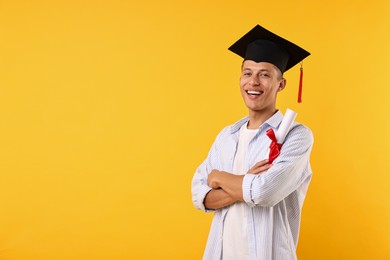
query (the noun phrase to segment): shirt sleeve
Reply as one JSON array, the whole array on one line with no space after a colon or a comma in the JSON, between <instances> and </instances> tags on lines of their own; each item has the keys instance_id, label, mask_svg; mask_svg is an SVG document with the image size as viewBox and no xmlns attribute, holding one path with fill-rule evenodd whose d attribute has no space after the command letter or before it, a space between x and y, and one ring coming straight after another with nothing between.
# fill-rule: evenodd
<instances>
[{"instance_id":1,"label":"shirt sleeve","mask_svg":"<svg viewBox=\"0 0 390 260\"><path fill-rule=\"evenodd\" d=\"M245 202L250 206L274 206L294 191L298 189L312 174L310 166L310 155L313 143L313 136L309 128L299 124L297 124L289 132L282 147L280 155L274 160L273 165L267 172L255 175L253 174L245 174L243 182L243 197Z\"/></svg>"},{"instance_id":2,"label":"shirt sleeve","mask_svg":"<svg viewBox=\"0 0 390 260\"><path fill-rule=\"evenodd\" d=\"M193 177L192 182L192 189L191 187L192 195L192 201L195 207L196 208L206 212L211 212L215 210L205 208L204 201L207 194L212 188L209 187L207 183L208 175L212 170L220 168L218 165L218 148L220 144L221 137L226 129L226 128L221 131L214 142L209 152L207 158L203 162L197 169Z\"/></svg>"}]
</instances>

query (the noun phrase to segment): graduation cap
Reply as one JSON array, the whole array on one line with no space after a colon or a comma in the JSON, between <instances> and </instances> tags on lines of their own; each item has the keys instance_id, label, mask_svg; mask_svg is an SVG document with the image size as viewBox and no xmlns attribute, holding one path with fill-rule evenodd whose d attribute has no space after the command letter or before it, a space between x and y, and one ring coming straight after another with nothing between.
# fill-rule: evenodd
<instances>
[{"instance_id":1,"label":"graduation cap","mask_svg":"<svg viewBox=\"0 0 390 260\"><path fill-rule=\"evenodd\" d=\"M228 49L246 60L251 60L257 62L268 62L276 66L283 73L291 68L300 62L305 58L310 55L310 53L293 43L277 35L258 25L257 25L231 46ZM298 98L298 102L301 102L303 68L301 68Z\"/></svg>"}]
</instances>

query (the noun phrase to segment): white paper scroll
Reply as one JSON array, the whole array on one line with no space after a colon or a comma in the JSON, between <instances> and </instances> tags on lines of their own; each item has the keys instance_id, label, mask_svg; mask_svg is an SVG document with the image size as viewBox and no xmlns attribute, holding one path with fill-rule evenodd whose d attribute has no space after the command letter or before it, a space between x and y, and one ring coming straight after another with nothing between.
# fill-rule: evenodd
<instances>
[{"instance_id":1,"label":"white paper scroll","mask_svg":"<svg viewBox=\"0 0 390 260\"><path fill-rule=\"evenodd\" d=\"M288 133L297 115L297 113L292 110L288 109L287 109L282 121L278 129L275 134L276 135L277 143L282 144L283 144L284 141L286 136Z\"/></svg>"}]
</instances>

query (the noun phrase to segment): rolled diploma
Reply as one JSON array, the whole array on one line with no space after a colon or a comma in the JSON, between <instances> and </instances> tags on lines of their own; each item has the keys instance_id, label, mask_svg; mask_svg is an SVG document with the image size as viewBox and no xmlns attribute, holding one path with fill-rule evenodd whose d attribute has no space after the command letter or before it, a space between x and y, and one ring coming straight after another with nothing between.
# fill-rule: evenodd
<instances>
[{"instance_id":1,"label":"rolled diploma","mask_svg":"<svg viewBox=\"0 0 390 260\"><path fill-rule=\"evenodd\" d=\"M288 109L287 109L285 114L279 127L275 134L277 141L277 143L282 144L283 144L284 140L290 129L297 115L297 113L292 110Z\"/></svg>"}]
</instances>

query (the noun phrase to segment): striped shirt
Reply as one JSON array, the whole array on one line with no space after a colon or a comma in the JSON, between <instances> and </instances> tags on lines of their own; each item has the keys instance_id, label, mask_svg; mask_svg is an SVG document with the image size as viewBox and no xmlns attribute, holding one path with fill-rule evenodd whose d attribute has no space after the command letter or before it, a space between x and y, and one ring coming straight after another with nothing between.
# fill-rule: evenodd
<instances>
[{"instance_id":1,"label":"striped shirt","mask_svg":"<svg viewBox=\"0 0 390 260\"><path fill-rule=\"evenodd\" d=\"M249 259L270 260L285 260L296 259L296 250L298 239L302 206L312 175L309 159L313 141L313 137L310 129L301 124L294 123L284 142L280 155L275 160L272 167L265 173L256 175L246 173L243 180L243 197L246 204L246 219L249 253ZM247 123L250 118L246 117L234 124L223 129L218 135L206 159L197 169L192 180L192 199L195 207L206 212L215 212L212 223L203 259L210 260L223 259L222 253L224 220L230 206L216 210L206 209L204 205L205 196L211 189L207 184L208 174L214 169L232 173L234 160L241 126ZM245 162L246 172L256 163L268 157L268 148L271 142L266 135L266 131L271 128L276 131L284 116L279 111L259 127L258 132L249 144Z\"/></svg>"}]
</instances>

